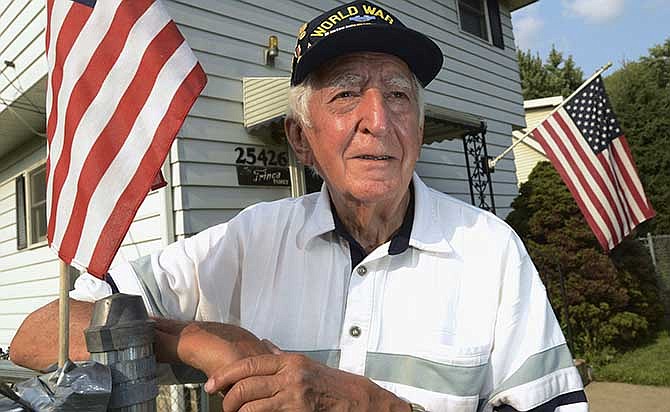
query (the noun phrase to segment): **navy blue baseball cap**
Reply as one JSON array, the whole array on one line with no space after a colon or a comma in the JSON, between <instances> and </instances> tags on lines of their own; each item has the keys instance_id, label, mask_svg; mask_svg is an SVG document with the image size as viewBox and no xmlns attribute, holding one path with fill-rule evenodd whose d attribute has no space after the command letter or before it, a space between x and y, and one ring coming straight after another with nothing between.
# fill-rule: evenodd
<instances>
[{"instance_id":1,"label":"navy blue baseball cap","mask_svg":"<svg viewBox=\"0 0 670 412\"><path fill-rule=\"evenodd\" d=\"M298 85L313 71L319 68L323 63L336 57L355 52L377 52L391 54L403 60L425 88L440 71L443 63L443 56L439 46L425 35L407 27L396 17L385 9L368 1L355 1L325 12L300 28L293 62L291 82L292 86Z\"/></svg>"}]
</instances>

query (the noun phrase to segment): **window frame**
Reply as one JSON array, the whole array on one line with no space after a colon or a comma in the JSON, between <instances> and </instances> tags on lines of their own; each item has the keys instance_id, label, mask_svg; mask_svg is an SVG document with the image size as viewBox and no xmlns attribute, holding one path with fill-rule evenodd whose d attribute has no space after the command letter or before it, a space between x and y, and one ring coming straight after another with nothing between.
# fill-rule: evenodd
<instances>
[{"instance_id":1,"label":"window frame","mask_svg":"<svg viewBox=\"0 0 670 412\"><path fill-rule=\"evenodd\" d=\"M22 248L19 242L19 231L21 227L19 220L18 203L19 193L14 193L17 198L16 222L17 228L17 250L29 250L47 245L46 231L43 237L39 237L35 240L34 229L34 225L32 213L34 209L32 191L33 188L32 179L35 174L41 172L46 169L46 162L42 161L28 168L16 176L15 180L21 177L23 180L23 198L24 204L23 215L25 222L24 226L26 243ZM46 192L45 190L44 204L45 216L46 214Z\"/></svg>"},{"instance_id":2,"label":"window frame","mask_svg":"<svg viewBox=\"0 0 670 412\"><path fill-rule=\"evenodd\" d=\"M463 29L461 18L461 4L463 4L463 8L470 8L470 6L461 2L465 0L456 0L456 4L458 23L460 32L464 33L468 36L476 38L486 43L490 46L493 46L502 50L506 50L504 34L503 30L501 6L499 0L480 0L483 7L484 19L484 23L487 35L487 40Z\"/></svg>"},{"instance_id":3,"label":"window frame","mask_svg":"<svg viewBox=\"0 0 670 412\"><path fill-rule=\"evenodd\" d=\"M46 163L43 163L26 172L27 179L26 190L27 188L26 199L26 216L28 220L27 228L30 229L28 239L28 245L39 244L47 241L47 235L48 227L47 229L46 202L47 202L46 195ZM34 175L43 172L44 172L45 179L44 190L44 200L40 202L39 206L35 206L32 198L33 184L32 180ZM33 239L34 235L33 231L34 227L34 222L32 221L33 211L36 207L41 207L43 204L45 217L44 221L45 225L44 230L44 236L39 236L38 239Z\"/></svg>"},{"instance_id":4,"label":"window frame","mask_svg":"<svg viewBox=\"0 0 670 412\"><path fill-rule=\"evenodd\" d=\"M488 6L488 1L484 0L479 0L483 7L484 27L486 31L486 38L481 37L464 29L461 18L461 0L456 0L456 5L458 21L458 26L460 32L484 42L489 45L493 45Z\"/></svg>"}]
</instances>

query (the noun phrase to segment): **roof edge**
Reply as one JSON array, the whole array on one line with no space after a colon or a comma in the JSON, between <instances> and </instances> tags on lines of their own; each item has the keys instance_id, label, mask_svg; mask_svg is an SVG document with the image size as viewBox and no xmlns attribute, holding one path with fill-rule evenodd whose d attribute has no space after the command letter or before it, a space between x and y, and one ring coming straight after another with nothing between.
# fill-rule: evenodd
<instances>
[{"instance_id":1,"label":"roof edge","mask_svg":"<svg viewBox=\"0 0 670 412\"><path fill-rule=\"evenodd\" d=\"M516 11L517 10L534 3L538 1L539 0L507 0L506 3L508 7L510 12Z\"/></svg>"},{"instance_id":2,"label":"roof edge","mask_svg":"<svg viewBox=\"0 0 670 412\"><path fill-rule=\"evenodd\" d=\"M553 96L549 97L527 100L524 101L524 109L531 109L545 107L555 107L559 105L564 101L563 96Z\"/></svg>"}]
</instances>

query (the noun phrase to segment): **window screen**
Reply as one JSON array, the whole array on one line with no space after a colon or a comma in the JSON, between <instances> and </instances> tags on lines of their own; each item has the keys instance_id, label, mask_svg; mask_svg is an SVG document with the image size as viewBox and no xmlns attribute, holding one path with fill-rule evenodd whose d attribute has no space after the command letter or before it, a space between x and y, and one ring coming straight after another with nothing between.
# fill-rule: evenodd
<instances>
[{"instance_id":1,"label":"window screen","mask_svg":"<svg viewBox=\"0 0 670 412\"><path fill-rule=\"evenodd\" d=\"M488 33L486 25L486 19L485 8L483 0L459 0L458 2L461 28L467 32L488 41Z\"/></svg>"},{"instance_id":2,"label":"window screen","mask_svg":"<svg viewBox=\"0 0 670 412\"><path fill-rule=\"evenodd\" d=\"M26 248L28 243L27 237L26 218L25 180L23 175L16 178L15 185L16 210L17 246L18 250Z\"/></svg>"},{"instance_id":3,"label":"window screen","mask_svg":"<svg viewBox=\"0 0 670 412\"><path fill-rule=\"evenodd\" d=\"M46 206L46 170L44 165L30 173L30 209L31 243L36 243L46 239L47 229Z\"/></svg>"}]
</instances>

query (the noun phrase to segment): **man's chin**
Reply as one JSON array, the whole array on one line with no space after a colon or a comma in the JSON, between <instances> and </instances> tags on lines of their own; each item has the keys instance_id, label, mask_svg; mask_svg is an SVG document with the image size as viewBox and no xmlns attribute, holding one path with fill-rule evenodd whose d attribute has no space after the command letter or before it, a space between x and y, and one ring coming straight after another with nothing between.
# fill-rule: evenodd
<instances>
[{"instance_id":1,"label":"man's chin","mask_svg":"<svg viewBox=\"0 0 670 412\"><path fill-rule=\"evenodd\" d=\"M350 195L358 201L362 203L376 203L396 200L404 195L408 189L408 184L404 188L400 181L396 179L387 179L383 180L367 179L358 182L351 188Z\"/></svg>"}]
</instances>

